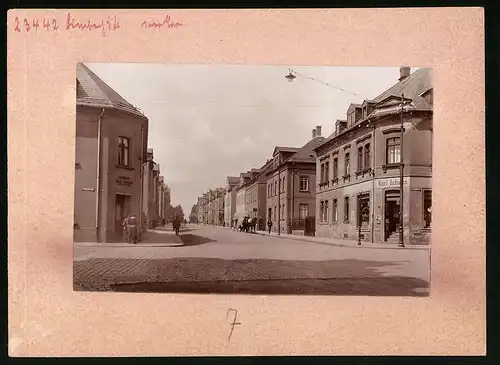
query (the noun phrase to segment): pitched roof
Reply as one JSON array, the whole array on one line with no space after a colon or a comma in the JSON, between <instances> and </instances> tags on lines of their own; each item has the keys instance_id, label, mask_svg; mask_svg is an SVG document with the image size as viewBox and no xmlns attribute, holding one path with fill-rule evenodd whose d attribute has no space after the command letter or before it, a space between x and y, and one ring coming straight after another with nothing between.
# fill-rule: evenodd
<instances>
[{"instance_id":1,"label":"pitched roof","mask_svg":"<svg viewBox=\"0 0 500 365\"><path fill-rule=\"evenodd\" d=\"M228 176L227 178L227 182L230 184L238 184L240 181L240 177Z\"/></svg>"},{"instance_id":2,"label":"pitched roof","mask_svg":"<svg viewBox=\"0 0 500 365\"><path fill-rule=\"evenodd\" d=\"M94 73L86 66L82 63L77 63L76 78L77 86L76 90L77 94L76 97L78 105L92 106L102 108L104 107L117 109L126 112L139 116L146 117L138 109L128 102Z\"/></svg>"},{"instance_id":3,"label":"pitched roof","mask_svg":"<svg viewBox=\"0 0 500 365\"><path fill-rule=\"evenodd\" d=\"M300 149L295 147L290 147L276 146L273 152L273 156L278 152L292 152L294 153L298 151Z\"/></svg>"},{"instance_id":4,"label":"pitched roof","mask_svg":"<svg viewBox=\"0 0 500 365\"><path fill-rule=\"evenodd\" d=\"M312 139L299 149L300 150L290 157L286 162L315 162L316 158L313 152L315 148L322 144L326 141L325 137L319 136L321 137L316 137Z\"/></svg>"},{"instance_id":5,"label":"pitched roof","mask_svg":"<svg viewBox=\"0 0 500 365\"><path fill-rule=\"evenodd\" d=\"M375 103L375 109L368 117L375 117L386 115L393 113L398 110L396 108L392 108L384 110L378 110L378 108L382 102L391 98L400 100L402 94L404 94L404 98L412 100L410 107L411 109L428 110L432 110L432 108L423 97L424 93L432 89L432 70L428 68L420 68L412 73L406 78L398 82L388 89L380 94L375 98L369 101ZM338 136L338 134L334 132L326 139L325 143L328 142ZM398 101L395 106L400 104ZM345 131L350 130L348 127Z\"/></svg>"},{"instance_id":6,"label":"pitched roof","mask_svg":"<svg viewBox=\"0 0 500 365\"><path fill-rule=\"evenodd\" d=\"M415 102L419 102L421 98L420 94L432 88L432 70L428 68L420 68L409 75L408 77L397 83L373 99L374 102L378 103L391 96L401 97L401 94L404 94L405 98L411 99Z\"/></svg>"}]
</instances>

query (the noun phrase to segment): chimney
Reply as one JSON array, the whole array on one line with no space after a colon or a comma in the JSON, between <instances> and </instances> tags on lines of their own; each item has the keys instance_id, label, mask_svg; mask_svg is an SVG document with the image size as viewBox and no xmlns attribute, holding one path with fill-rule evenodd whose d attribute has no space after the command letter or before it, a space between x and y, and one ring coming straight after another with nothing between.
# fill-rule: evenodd
<instances>
[{"instance_id":1,"label":"chimney","mask_svg":"<svg viewBox=\"0 0 500 365\"><path fill-rule=\"evenodd\" d=\"M407 66L403 66L401 67L400 68L400 76L399 81L401 81L407 78L410 74L411 68Z\"/></svg>"},{"instance_id":2,"label":"chimney","mask_svg":"<svg viewBox=\"0 0 500 365\"><path fill-rule=\"evenodd\" d=\"M316 136L316 129L312 129L312 138L315 138Z\"/></svg>"},{"instance_id":3,"label":"chimney","mask_svg":"<svg viewBox=\"0 0 500 365\"><path fill-rule=\"evenodd\" d=\"M321 137L321 131L322 127L320 126L316 126L316 137Z\"/></svg>"}]
</instances>

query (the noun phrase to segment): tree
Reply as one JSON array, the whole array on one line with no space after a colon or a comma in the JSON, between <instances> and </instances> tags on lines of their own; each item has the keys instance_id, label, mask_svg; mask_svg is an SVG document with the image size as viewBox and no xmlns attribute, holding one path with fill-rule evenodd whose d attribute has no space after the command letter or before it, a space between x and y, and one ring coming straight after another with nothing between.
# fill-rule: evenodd
<instances>
[{"instance_id":1,"label":"tree","mask_svg":"<svg viewBox=\"0 0 500 365\"><path fill-rule=\"evenodd\" d=\"M184 215L183 210L181 205L178 205L173 208L174 214L174 215L182 220L184 220Z\"/></svg>"},{"instance_id":2,"label":"tree","mask_svg":"<svg viewBox=\"0 0 500 365\"><path fill-rule=\"evenodd\" d=\"M190 223L196 223L198 218L198 205L196 204L195 203L192 207L191 212L189 218Z\"/></svg>"}]
</instances>

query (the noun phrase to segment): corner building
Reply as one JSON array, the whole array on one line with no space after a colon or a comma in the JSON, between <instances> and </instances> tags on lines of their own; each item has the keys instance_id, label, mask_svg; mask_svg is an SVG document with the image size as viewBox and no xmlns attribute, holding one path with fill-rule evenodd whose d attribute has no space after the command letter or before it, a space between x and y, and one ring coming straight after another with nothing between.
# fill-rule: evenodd
<instances>
[{"instance_id":1,"label":"corner building","mask_svg":"<svg viewBox=\"0 0 500 365\"><path fill-rule=\"evenodd\" d=\"M346 120L337 120L334 133L321 145L315 149L317 155L316 236L355 240L361 235L361 241L379 243L399 243L400 187L400 158L404 164L403 193L404 244L428 244L430 240L431 226L433 97L431 69L419 69L410 74L410 67L401 67L399 82L374 99L365 101L361 104L353 104L348 108ZM403 148L400 144L402 95L404 95L404 118Z\"/></svg>"},{"instance_id":2,"label":"corner building","mask_svg":"<svg viewBox=\"0 0 500 365\"><path fill-rule=\"evenodd\" d=\"M76 72L76 139L75 166L74 241L103 242L123 241L123 219L130 214L135 214L141 227L143 167L143 162L146 158L148 129L148 119L133 106L126 101L84 65L79 63Z\"/></svg>"}]
</instances>

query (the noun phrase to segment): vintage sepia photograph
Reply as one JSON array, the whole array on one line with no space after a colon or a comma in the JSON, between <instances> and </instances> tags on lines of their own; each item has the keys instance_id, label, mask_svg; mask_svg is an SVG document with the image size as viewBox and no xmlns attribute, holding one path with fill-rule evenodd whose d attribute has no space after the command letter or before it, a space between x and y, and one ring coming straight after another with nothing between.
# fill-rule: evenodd
<instances>
[{"instance_id":1,"label":"vintage sepia photograph","mask_svg":"<svg viewBox=\"0 0 500 365\"><path fill-rule=\"evenodd\" d=\"M361 67L285 65L209 65L125 63L87 63L76 64L76 123L74 199L74 252L73 275L74 290L124 292L400 296L430 296L432 197L433 92L432 69L413 66Z\"/></svg>"}]
</instances>

